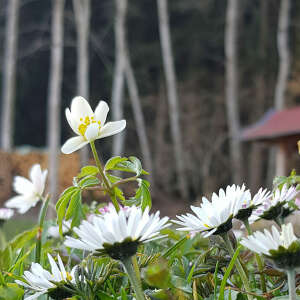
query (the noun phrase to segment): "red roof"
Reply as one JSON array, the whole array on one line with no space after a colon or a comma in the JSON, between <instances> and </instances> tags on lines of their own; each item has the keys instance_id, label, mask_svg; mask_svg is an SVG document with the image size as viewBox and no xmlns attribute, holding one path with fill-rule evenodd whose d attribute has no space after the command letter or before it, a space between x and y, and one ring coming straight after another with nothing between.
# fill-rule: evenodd
<instances>
[{"instance_id":1,"label":"red roof","mask_svg":"<svg viewBox=\"0 0 300 300\"><path fill-rule=\"evenodd\" d=\"M300 135L300 106L299 106L279 111L275 111L273 110L268 112L263 116L261 120L254 124L245 128L242 132L241 137L242 140L268 140L283 137L295 135Z\"/></svg>"}]
</instances>

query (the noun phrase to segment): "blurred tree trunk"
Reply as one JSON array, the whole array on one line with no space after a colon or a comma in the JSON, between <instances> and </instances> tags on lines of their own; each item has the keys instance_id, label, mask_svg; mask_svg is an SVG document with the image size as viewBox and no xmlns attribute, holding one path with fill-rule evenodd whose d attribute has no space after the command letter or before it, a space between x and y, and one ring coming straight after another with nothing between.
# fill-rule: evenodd
<instances>
[{"instance_id":1,"label":"blurred tree trunk","mask_svg":"<svg viewBox=\"0 0 300 300\"><path fill-rule=\"evenodd\" d=\"M51 40L51 53L50 70L48 94L48 131L49 163L49 169L50 191L52 201L56 201L58 192L58 184L59 180L58 163L59 155L61 123L60 120L60 107L62 83L63 59L63 33L64 29L63 25L64 7L64 0L53 0L51 32L52 37Z\"/></svg>"},{"instance_id":2,"label":"blurred tree trunk","mask_svg":"<svg viewBox=\"0 0 300 300\"><path fill-rule=\"evenodd\" d=\"M129 93L129 97L131 101L133 112L135 123L140 145L142 154L143 162L147 171L150 173L149 178L150 182L153 183L152 164L151 153L147 135L145 122L141 104L141 100L139 96L139 93L136 81L134 75L133 70L131 65L128 51L126 51L127 55L126 54L126 58L125 74ZM120 0L123 1L125 0Z\"/></svg>"},{"instance_id":3,"label":"blurred tree trunk","mask_svg":"<svg viewBox=\"0 0 300 300\"><path fill-rule=\"evenodd\" d=\"M126 38L126 30L125 32L126 24L127 0L116 0L116 19L115 23L116 45L116 61L113 91L113 105L114 119L118 120L124 118L123 113L124 85L124 76L126 79L129 93L129 97L131 102L135 123L141 149L144 166L150 174L150 180L152 183L152 166L150 150L147 136L146 127L137 85L130 59ZM119 134L115 136L113 147L113 155L122 155L124 144L124 135Z\"/></svg>"},{"instance_id":4,"label":"blurred tree trunk","mask_svg":"<svg viewBox=\"0 0 300 300\"><path fill-rule=\"evenodd\" d=\"M168 13L167 0L157 0L159 28L163 62L166 81L167 95L168 102L169 106L169 113L171 132L173 141L175 157L175 163L180 192L182 197L187 198L188 194L188 190L186 178L184 160L182 138L180 124L180 117L179 112L180 110L178 100L176 82L176 77L174 65L174 61L171 44L171 39L170 34Z\"/></svg>"},{"instance_id":5,"label":"blurred tree trunk","mask_svg":"<svg viewBox=\"0 0 300 300\"><path fill-rule=\"evenodd\" d=\"M113 83L112 94L112 114L113 120L119 120L124 118L123 108L124 96L124 73L126 60L125 39L126 34L125 29L125 25L127 6L127 0L115 0L115 9L116 11L114 28L115 32L115 63ZM125 136L125 132L123 132L113 136L113 148L112 150L113 156L122 155L123 153Z\"/></svg>"},{"instance_id":6,"label":"blurred tree trunk","mask_svg":"<svg viewBox=\"0 0 300 300\"><path fill-rule=\"evenodd\" d=\"M240 184L242 180L242 155L241 142L239 141L240 123L239 119L238 88L238 63L237 65L238 56L237 52L238 46L238 27L239 5L239 0L228 0L227 4L225 36L225 52L226 60L225 64L226 72L226 101L227 117L230 139L230 152L231 166L233 173L233 180L235 184Z\"/></svg>"},{"instance_id":7,"label":"blurred tree trunk","mask_svg":"<svg viewBox=\"0 0 300 300\"><path fill-rule=\"evenodd\" d=\"M278 25L277 32L277 46L279 58L279 63L277 81L275 89L274 104L276 110L280 110L284 108L285 104L285 96L288 78L290 70L290 57L288 41L290 16L289 14L290 10L291 2L290 0L281 0L279 11ZM271 182L271 180L274 176L278 176L287 175L282 173L282 161L284 161L284 152L277 149L271 149L269 157L268 177L268 181Z\"/></svg>"},{"instance_id":8,"label":"blurred tree trunk","mask_svg":"<svg viewBox=\"0 0 300 300\"><path fill-rule=\"evenodd\" d=\"M288 78L290 70L290 57L288 41L288 34L290 17L289 14L291 4L290 0L281 0L279 15L277 35L277 44L279 59L279 67L277 81L275 91L275 109L280 110L284 108L285 104L285 95Z\"/></svg>"},{"instance_id":9,"label":"blurred tree trunk","mask_svg":"<svg viewBox=\"0 0 300 300\"><path fill-rule=\"evenodd\" d=\"M1 146L5 151L9 151L13 148L14 125L14 114L16 82L16 72L17 56L18 34L19 5L19 0L10 0L7 4L6 26L3 63L4 67L3 74L2 99L1 134Z\"/></svg>"},{"instance_id":10,"label":"blurred tree trunk","mask_svg":"<svg viewBox=\"0 0 300 300\"><path fill-rule=\"evenodd\" d=\"M267 51L268 29L268 0L260 1L260 11L259 18L260 20L259 35L260 33L258 51L259 51L258 64L259 71L256 80L256 90L257 100L256 104L253 108L253 119L255 123L261 116L264 112L265 105L267 96L266 89L266 78L265 63ZM262 185L264 185L263 174L264 166L263 157L263 148L261 144L253 143L251 148L250 159L250 180L251 190L255 191Z\"/></svg>"},{"instance_id":11,"label":"blurred tree trunk","mask_svg":"<svg viewBox=\"0 0 300 300\"><path fill-rule=\"evenodd\" d=\"M77 93L87 99L88 99L89 95L89 44L90 22L90 0L73 0L73 4L74 10L76 27L77 35L77 85L78 89ZM87 165L89 158L89 147L85 147L80 150L80 158L81 166Z\"/></svg>"}]
</instances>

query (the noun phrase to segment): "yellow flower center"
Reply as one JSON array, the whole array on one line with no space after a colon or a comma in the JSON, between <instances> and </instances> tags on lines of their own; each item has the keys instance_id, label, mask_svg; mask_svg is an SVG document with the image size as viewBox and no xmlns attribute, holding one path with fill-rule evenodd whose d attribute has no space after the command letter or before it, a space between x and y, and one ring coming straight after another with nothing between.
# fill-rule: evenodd
<instances>
[{"instance_id":1,"label":"yellow flower center","mask_svg":"<svg viewBox=\"0 0 300 300\"><path fill-rule=\"evenodd\" d=\"M101 122L99 121L97 122L94 117L95 116L86 116L85 119L81 118L80 119L80 123L78 127L78 130L83 137L85 137L85 133L89 125L94 123L98 123L99 127L100 130Z\"/></svg>"},{"instance_id":2,"label":"yellow flower center","mask_svg":"<svg viewBox=\"0 0 300 300\"><path fill-rule=\"evenodd\" d=\"M210 228L210 226L205 223L203 224L206 228Z\"/></svg>"},{"instance_id":3,"label":"yellow flower center","mask_svg":"<svg viewBox=\"0 0 300 300\"><path fill-rule=\"evenodd\" d=\"M67 276L66 277L70 282L72 279L72 277L70 273L68 272L66 272Z\"/></svg>"}]
</instances>

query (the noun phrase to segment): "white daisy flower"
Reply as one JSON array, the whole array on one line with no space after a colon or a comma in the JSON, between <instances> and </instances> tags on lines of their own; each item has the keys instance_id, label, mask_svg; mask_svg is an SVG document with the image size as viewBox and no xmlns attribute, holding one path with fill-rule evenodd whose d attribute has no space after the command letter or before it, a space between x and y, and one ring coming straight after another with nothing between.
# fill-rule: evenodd
<instances>
[{"instance_id":1,"label":"white daisy flower","mask_svg":"<svg viewBox=\"0 0 300 300\"><path fill-rule=\"evenodd\" d=\"M183 227L176 230L195 232L202 232L204 237L207 237L213 234L218 234L226 232L230 230L232 226L232 219L238 212L242 206L245 196L244 186L241 188L235 185L227 186L226 191L222 189L219 190L219 195L213 193L211 203L207 198L203 197L200 207L190 206L195 215L190 214L178 216L179 221L176 220L172 222L185 227Z\"/></svg>"},{"instance_id":2,"label":"white daisy flower","mask_svg":"<svg viewBox=\"0 0 300 300\"><path fill-rule=\"evenodd\" d=\"M94 113L89 104L83 97L78 96L73 99L71 105L71 111L68 107L65 112L67 120L69 124L72 129L78 136L68 139L62 147L61 151L66 154L69 154L81 148L90 142L99 139L116 134L122 131L126 126L126 121L124 120L117 121L105 123L109 108L106 102L100 101Z\"/></svg>"},{"instance_id":3,"label":"white daisy flower","mask_svg":"<svg viewBox=\"0 0 300 300\"><path fill-rule=\"evenodd\" d=\"M31 207L35 206L37 202L41 199L44 191L47 175L47 170L42 171L40 164L36 164L31 167L29 172L29 176L30 180L26 178L19 176L14 177L13 187L14 191L20 195L13 197L5 203L5 206L9 208L17 208L18 212L22 214L28 211Z\"/></svg>"},{"instance_id":4,"label":"white daisy flower","mask_svg":"<svg viewBox=\"0 0 300 300\"><path fill-rule=\"evenodd\" d=\"M282 216L281 215L283 211L283 207L290 201L296 197L296 196L299 192L296 187L292 186L288 188L288 185L285 184L282 188L281 191L278 187L275 191L272 196L266 199L258 206L256 210L254 210L252 216L248 219L251 224L260 218L268 220L272 220L280 216Z\"/></svg>"},{"instance_id":5,"label":"white daisy flower","mask_svg":"<svg viewBox=\"0 0 300 300\"><path fill-rule=\"evenodd\" d=\"M253 210L255 209L264 202L270 197L271 192L261 188L259 190L252 198L249 190L245 191L244 184L240 190L240 192L242 195L240 198L242 202L242 206L239 211L235 218L242 220L248 219L251 215Z\"/></svg>"},{"instance_id":6,"label":"white daisy flower","mask_svg":"<svg viewBox=\"0 0 300 300\"><path fill-rule=\"evenodd\" d=\"M242 239L241 243L242 245L259 254L263 254L274 260L277 265L278 266L283 268L288 267L293 267L299 266L300 244L297 238L294 233L292 224L288 223L287 225L282 225L282 229L281 234L275 226L272 226L272 233L266 229L262 232L258 231L247 237Z\"/></svg>"},{"instance_id":7,"label":"white daisy flower","mask_svg":"<svg viewBox=\"0 0 300 300\"><path fill-rule=\"evenodd\" d=\"M0 222L6 220L10 219L14 214L14 210L7 208L0 208Z\"/></svg>"},{"instance_id":8,"label":"white daisy flower","mask_svg":"<svg viewBox=\"0 0 300 300\"><path fill-rule=\"evenodd\" d=\"M160 219L158 210L155 214L149 214L149 208L147 207L144 212L138 207L132 206L125 211L121 210L117 213L114 209L100 216L96 216L92 219L92 223L87 221L83 221L79 228L73 228L74 232L78 235L79 239L67 236L65 243L68 247L91 251L101 252L109 255L113 258L122 260L135 254L139 244L161 238L160 230L168 226L168 216Z\"/></svg>"},{"instance_id":9,"label":"white daisy flower","mask_svg":"<svg viewBox=\"0 0 300 300\"><path fill-rule=\"evenodd\" d=\"M76 269L76 265L69 274L65 269L65 268L59 255L57 254L58 266L50 254L48 254L48 259L51 266L51 273L43 268L40 264L36 263L32 263L30 271L25 271L23 277L26 282L19 280L14 281L20 285L26 288L27 292L34 294L24 297L24 300L30 300L38 298L39 296L48 293L51 297L51 294L56 295L59 293L62 297L57 299L62 299L70 296L69 293L62 289L52 282L64 284L68 281L75 282L74 274Z\"/></svg>"}]
</instances>

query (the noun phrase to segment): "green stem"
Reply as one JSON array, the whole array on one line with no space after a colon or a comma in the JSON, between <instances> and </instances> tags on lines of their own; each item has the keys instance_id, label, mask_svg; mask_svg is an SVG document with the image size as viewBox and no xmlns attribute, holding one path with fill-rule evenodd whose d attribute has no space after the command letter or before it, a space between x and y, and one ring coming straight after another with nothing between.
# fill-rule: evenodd
<instances>
[{"instance_id":1,"label":"green stem","mask_svg":"<svg viewBox=\"0 0 300 300\"><path fill-rule=\"evenodd\" d=\"M110 182L107 178L103 170L95 145L94 141L91 141L90 144L95 161L99 171L101 177L109 193L109 195L115 208L118 213L120 209L118 201L116 199L115 194L113 190L113 188Z\"/></svg>"},{"instance_id":2,"label":"green stem","mask_svg":"<svg viewBox=\"0 0 300 300\"><path fill-rule=\"evenodd\" d=\"M40 211L39 220L39 225L37 237L36 248L35 257L35 261L36 263L40 263L41 254L42 246L42 235L45 217L46 217L47 210L49 203L50 198L48 194L45 199L41 199L43 200L43 203Z\"/></svg>"},{"instance_id":3,"label":"green stem","mask_svg":"<svg viewBox=\"0 0 300 300\"><path fill-rule=\"evenodd\" d=\"M264 265L263 257L256 253L255 254L256 260L258 268L258 269L260 273L261 288L264 294L265 293L267 292L266 283L265 277L263 273ZM249 223L249 221L250 220L246 219L242 221L244 222L244 223L248 233L250 235L253 233Z\"/></svg>"},{"instance_id":4,"label":"green stem","mask_svg":"<svg viewBox=\"0 0 300 300\"><path fill-rule=\"evenodd\" d=\"M251 293L251 289L250 288L248 279L238 257L235 264L240 276L243 283L246 291L248 294L247 293L248 300L252 300L253 298L254 297L250 294L248 293ZM231 257L233 257L234 253L234 250L230 241L228 233L226 232L221 235L225 243Z\"/></svg>"},{"instance_id":5,"label":"green stem","mask_svg":"<svg viewBox=\"0 0 300 300\"><path fill-rule=\"evenodd\" d=\"M0 226L0 250L5 248L6 242L5 234L4 233L1 228Z\"/></svg>"},{"instance_id":6,"label":"green stem","mask_svg":"<svg viewBox=\"0 0 300 300\"><path fill-rule=\"evenodd\" d=\"M296 300L296 294L295 277L295 271L294 269L291 269L287 270L288 281L289 293L289 300Z\"/></svg>"},{"instance_id":7,"label":"green stem","mask_svg":"<svg viewBox=\"0 0 300 300\"><path fill-rule=\"evenodd\" d=\"M113 184L112 187L113 188L125 183L133 181L136 181L138 177L137 176L133 176L133 177L126 178L119 181Z\"/></svg>"},{"instance_id":8,"label":"green stem","mask_svg":"<svg viewBox=\"0 0 300 300\"><path fill-rule=\"evenodd\" d=\"M132 285L136 295L136 300L145 300L145 297L140 283L133 268L132 261L131 257L122 260L123 265Z\"/></svg>"}]
</instances>

